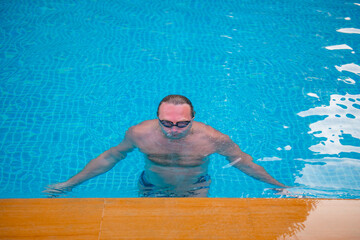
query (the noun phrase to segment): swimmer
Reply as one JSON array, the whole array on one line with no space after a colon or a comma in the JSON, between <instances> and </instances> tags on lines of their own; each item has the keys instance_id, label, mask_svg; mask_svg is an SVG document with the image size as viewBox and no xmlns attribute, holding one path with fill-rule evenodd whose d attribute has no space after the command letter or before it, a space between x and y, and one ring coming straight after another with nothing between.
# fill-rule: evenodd
<instances>
[{"instance_id":1,"label":"swimmer","mask_svg":"<svg viewBox=\"0 0 360 240\"><path fill-rule=\"evenodd\" d=\"M233 166L253 178L281 188L287 187L275 179L261 166L253 162L253 158L242 150L226 135L203 123L194 121L195 113L192 103L188 98L180 95L168 95L159 104L157 112L157 119L147 120L128 129L122 142L118 145L109 149L96 158L92 160L77 174L66 181L48 186L44 192L51 197L56 197L71 190L76 186L111 169L120 161L126 158L127 154L137 148L145 155L145 167L139 179L139 195L143 197L207 197L211 181L208 174L209 156L215 153L222 155L229 161L229 166Z\"/></svg>"}]
</instances>

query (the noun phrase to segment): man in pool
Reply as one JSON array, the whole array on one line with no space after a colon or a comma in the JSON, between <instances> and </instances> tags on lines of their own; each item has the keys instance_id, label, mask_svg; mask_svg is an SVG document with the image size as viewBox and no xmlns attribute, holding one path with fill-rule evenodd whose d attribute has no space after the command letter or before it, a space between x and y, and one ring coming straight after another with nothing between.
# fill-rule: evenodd
<instances>
[{"instance_id":1,"label":"man in pool","mask_svg":"<svg viewBox=\"0 0 360 240\"><path fill-rule=\"evenodd\" d=\"M140 196L147 197L207 197L211 180L208 173L209 156L215 152L226 157L230 164L253 178L285 189L286 186L276 180L266 172L264 168L254 163L251 156L241 151L238 145L233 142L228 136L203 123L194 121L195 114L191 101L182 95L168 95L159 103L157 114L158 119L148 120L129 128L122 142L117 146L111 148L92 160L77 174L65 182L51 185L44 191L50 196L56 196L61 193L65 193L83 182L108 171L126 157L128 153L137 148L145 155L145 168L139 179L139 190Z\"/></svg>"}]
</instances>

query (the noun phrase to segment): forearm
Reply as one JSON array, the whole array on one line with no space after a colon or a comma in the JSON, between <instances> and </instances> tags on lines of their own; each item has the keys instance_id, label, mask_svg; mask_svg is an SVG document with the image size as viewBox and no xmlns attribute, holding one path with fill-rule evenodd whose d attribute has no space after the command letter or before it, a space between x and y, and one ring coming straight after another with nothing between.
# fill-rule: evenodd
<instances>
[{"instance_id":1,"label":"forearm","mask_svg":"<svg viewBox=\"0 0 360 240\"><path fill-rule=\"evenodd\" d=\"M236 167L243 172L248 175L258 180L274 185L281 187L286 187L286 186L275 179L268 173L266 171L263 167L259 165L254 163L252 161L250 162L243 163L238 163L234 165Z\"/></svg>"},{"instance_id":2,"label":"forearm","mask_svg":"<svg viewBox=\"0 0 360 240\"><path fill-rule=\"evenodd\" d=\"M116 157L112 155L111 150L108 150L102 154L98 157L90 161L79 173L72 177L67 181L65 182L70 186L68 187L73 187L82 183L92 178L102 174L108 171L114 167L119 160L120 159L116 159Z\"/></svg>"}]
</instances>

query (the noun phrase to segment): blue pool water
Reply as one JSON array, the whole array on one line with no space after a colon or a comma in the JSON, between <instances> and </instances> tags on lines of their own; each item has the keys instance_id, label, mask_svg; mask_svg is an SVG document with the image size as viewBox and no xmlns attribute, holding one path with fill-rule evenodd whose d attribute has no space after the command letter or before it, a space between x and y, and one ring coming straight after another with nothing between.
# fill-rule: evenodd
<instances>
[{"instance_id":1,"label":"blue pool water","mask_svg":"<svg viewBox=\"0 0 360 240\"><path fill-rule=\"evenodd\" d=\"M158 101L168 94L182 94L193 100L197 119L227 134L272 175L281 182L294 186L286 197L342 198L360 199L360 3L345 0L325 1L306 0L302 1L222 1L218 0L202 1L181 0L177 1L144 0L120 1L25 1L15 0L0 2L0 181L0 198L27 198L46 197L40 192L49 184L65 180L79 171L90 160L121 141L127 128L144 120L155 118ZM137 197L137 180L144 166L142 153L135 151L108 173L87 182L75 189L68 197ZM219 155L213 155L209 172L212 176L211 197L280 197L271 190L271 186L252 179L234 168L228 168L226 160Z\"/></svg>"}]
</instances>

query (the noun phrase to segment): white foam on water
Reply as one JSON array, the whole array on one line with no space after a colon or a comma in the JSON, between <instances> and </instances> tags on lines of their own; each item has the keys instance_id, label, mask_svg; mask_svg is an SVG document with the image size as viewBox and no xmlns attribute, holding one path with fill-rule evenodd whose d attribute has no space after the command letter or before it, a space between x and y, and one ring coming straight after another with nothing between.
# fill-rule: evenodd
<instances>
[{"instance_id":1,"label":"white foam on water","mask_svg":"<svg viewBox=\"0 0 360 240\"><path fill-rule=\"evenodd\" d=\"M283 159L276 157L265 157L263 158L257 160L259 161L280 161Z\"/></svg>"},{"instance_id":2,"label":"white foam on water","mask_svg":"<svg viewBox=\"0 0 360 240\"><path fill-rule=\"evenodd\" d=\"M288 151L292 149L293 148L289 145L288 145L283 148L279 147L275 149L279 151L286 150Z\"/></svg>"},{"instance_id":3,"label":"white foam on water","mask_svg":"<svg viewBox=\"0 0 360 240\"><path fill-rule=\"evenodd\" d=\"M340 77L336 80L344 82L348 84L355 84L356 82L356 81L348 77Z\"/></svg>"},{"instance_id":4,"label":"white foam on water","mask_svg":"<svg viewBox=\"0 0 360 240\"><path fill-rule=\"evenodd\" d=\"M354 28L344 28L336 30L338 32L344 33L355 34L360 34L360 29Z\"/></svg>"},{"instance_id":5,"label":"white foam on water","mask_svg":"<svg viewBox=\"0 0 360 240\"><path fill-rule=\"evenodd\" d=\"M351 18L350 17L346 17L343 19L347 20L351 20Z\"/></svg>"},{"instance_id":6,"label":"white foam on water","mask_svg":"<svg viewBox=\"0 0 360 240\"><path fill-rule=\"evenodd\" d=\"M227 39L232 39L232 37L227 35L220 35L220 37L229 38Z\"/></svg>"},{"instance_id":7,"label":"white foam on water","mask_svg":"<svg viewBox=\"0 0 360 240\"><path fill-rule=\"evenodd\" d=\"M314 97L319 99L319 96L317 94L313 93L308 93L307 95L311 97Z\"/></svg>"},{"instance_id":8,"label":"white foam on water","mask_svg":"<svg viewBox=\"0 0 360 240\"><path fill-rule=\"evenodd\" d=\"M347 64L340 66L335 66L335 67L339 72L346 71L354 73L358 75L360 75L360 66L356 64L352 63L348 64Z\"/></svg>"},{"instance_id":9,"label":"white foam on water","mask_svg":"<svg viewBox=\"0 0 360 240\"><path fill-rule=\"evenodd\" d=\"M292 149L293 148L289 145L285 146L284 149L288 151Z\"/></svg>"},{"instance_id":10,"label":"white foam on water","mask_svg":"<svg viewBox=\"0 0 360 240\"><path fill-rule=\"evenodd\" d=\"M351 47L345 44L340 44L342 45L336 45L324 47L327 49L330 50L344 50L348 49L349 50L353 50Z\"/></svg>"}]
</instances>

